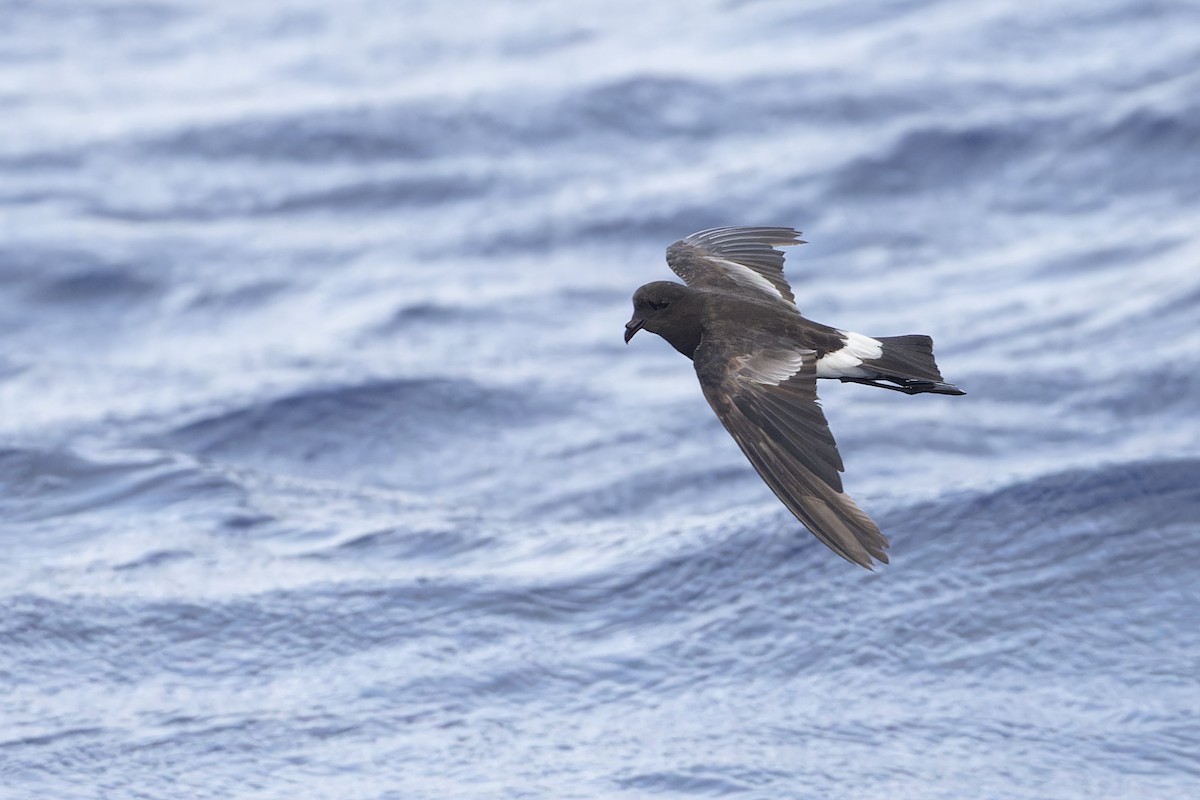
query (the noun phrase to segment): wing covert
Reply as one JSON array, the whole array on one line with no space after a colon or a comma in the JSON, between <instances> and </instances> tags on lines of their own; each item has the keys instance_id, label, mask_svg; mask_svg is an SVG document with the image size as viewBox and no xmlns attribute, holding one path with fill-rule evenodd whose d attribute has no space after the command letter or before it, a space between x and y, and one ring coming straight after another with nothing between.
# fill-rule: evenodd
<instances>
[{"instance_id":1,"label":"wing covert","mask_svg":"<svg viewBox=\"0 0 1200 800\"><path fill-rule=\"evenodd\" d=\"M667 248L667 262L671 269L689 285L704 287L749 290L786 303L794 303L794 295L783 273L784 255L776 246L790 246L804 243L799 237L799 232L791 228L773 227L721 227L693 233Z\"/></svg>"}]
</instances>

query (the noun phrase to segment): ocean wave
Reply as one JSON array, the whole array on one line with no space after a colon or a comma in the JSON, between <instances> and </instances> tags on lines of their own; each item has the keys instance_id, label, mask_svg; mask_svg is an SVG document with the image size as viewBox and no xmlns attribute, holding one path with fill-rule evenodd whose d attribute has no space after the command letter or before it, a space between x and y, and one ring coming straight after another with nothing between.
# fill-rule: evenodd
<instances>
[{"instance_id":1,"label":"ocean wave","mask_svg":"<svg viewBox=\"0 0 1200 800\"><path fill-rule=\"evenodd\" d=\"M1039 148L1038 135L1025 120L1002 125L993 123L951 128L938 124L907 131L884 152L862 156L837 169L831 177L831 191L848 195L909 193L954 187L959 190L966 184L989 178L1027 158ZM1052 130L1054 126L1048 122L1043 125L1043 131Z\"/></svg>"},{"instance_id":2,"label":"ocean wave","mask_svg":"<svg viewBox=\"0 0 1200 800\"><path fill-rule=\"evenodd\" d=\"M1031 570L1058 566L1055 579L1071 584L1081 576L1070 574L1079 569L1105 564L1138 563L1141 570L1160 568L1168 572L1181 569L1177 548L1187 546L1186 527L1200 517L1200 461L1192 459L1103 464L1091 469L1077 469L1043 476L951 504L919 506L896 514L896 526L910 528L907 538L916 551L929 550L929 556L978 566L990 563L1004 569L1020 568ZM1181 537L1175 546L1165 546L1164 535Z\"/></svg>"},{"instance_id":3,"label":"ocean wave","mask_svg":"<svg viewBox=\"0 0 1200 800\"><path fill-rule=\"evenodd\" d=\"M194 126L141 141L136 147L156 156L186 157L221 160L252 159L262 162L287 161L324 164L422 160L449 153L493 153L511 150L523 134L539 137L537 128L515 126L515 118L485 108L449 106L427 101L403 101L366 107L353 107L256 116L215 124Z\"/></svg>"},{"instance_id":4,"label":"ocean wave","mask_svg":"<svg viewBox=\"0 0 1200 800\"><path fill-rule=\"evenodd\" d=\"M168 454L152 451L139 451L91 456L64 449L10 448L0 451L0 513L11 522L27 522L96 511L119 513L123 509L136 508L145 511L184 503L209 502L216 498L238 501L243 497L242 487L229 477Z\"/></svg>"},{"instance_id":5,"label":"ocean wave","mask_svg":"<svg viewBox=\"0 0 1200 800\"><path fill-rule=\"evenodd\" d=\"M328 188L298 188L282 193L277 186L231 190L227 187L216 187L208 192L191 192L187 198L169 197L152 205L126 206L110 198L88 205L88 212L97 217L119 220L148 221L244 219L250 217L301 214L358 214L387 211L404 208L424 208L482 196L494 185L494 181L465 175L378 177L365 180L352 179Z\"/></svg>"},{"instance_id":6,"label":"ocean wave","mask_svg":"<svg viewBox=\"0 0 1200 800\"><path fill-rule=\"evenodd\" d=\"M494 443L501 430L535 424L561 412L539 395L465 381L431 378L374 381L355 385L314 388L197 420L150 439L155 444L222 461L281 470L285 473L323 477L350 476L370 482L425 486L443 485L448 475L487 472L505 464L505 453L496 451Z\"/></svg>"},{"instance_id":7,"label":"ocean wave","mask_svg":"<svg viewBox=\"0 0 1200 800\"><path fill-rule=\"evenodd\" d=\"M1200 125L1195 13L1186 3L1028 6L884 0L869 6L745 3L543 6L520 15L487 5L343 3L1 2L0 209L7 237L0 247L0 537L6 549L0 619L4 786L49 797L157 795L377 797L668 794L967 797L1008 795L1182 797L1196 781L1194 718L1200 459L1195 203ZM707 407L688 363L655 337L620 344L633 287L670 274L662 248L693 230L725 224L797 224L813 243L788 254L788 275L806 313L856 331L934 334L945 373L970 393L964 398L912 398L824 382L819 390L847 463L847 488L891 539L891 564L870 573L839 560L775 500Z\"/></svg>"}]
</instances>

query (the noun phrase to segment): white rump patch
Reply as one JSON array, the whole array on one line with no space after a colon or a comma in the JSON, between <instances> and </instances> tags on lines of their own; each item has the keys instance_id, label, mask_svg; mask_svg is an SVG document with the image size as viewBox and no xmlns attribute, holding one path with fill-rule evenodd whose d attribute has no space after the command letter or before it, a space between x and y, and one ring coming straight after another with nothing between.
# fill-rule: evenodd
<instances>
[{"instance_id":1,"label":"white rump patch","mask_svg":"<svg viewBox=\"0 0 1200 800\"><path fill-rule=\"evenodd\" d=\"M710 256L709 260L723 270L736 282L745 287L758 289L772 296L786 301L783 295L770 281L754 270L746 266L730 260Z\"/></svg>"},{"instance_id":2,"label":"white rump patch","mask_svg":"<svg viewBox=\"0 0 1200 800\"><path fill-rule=\"evenodd\" d=\"M787 350L780 349L762 351L752 355L740 357L741 363L738 371L741 376L758 383L772 385L777 385L800 373L804 368L806 361L811 361L816 352L812 350Z\"/></svg>"},{"instance_id":3,"label":"white rump patch","mask_svg":"<svg viewBox=\"0 0 1200 800\"><path fill-rule=\"evenodd\" d=\"M879 340L857 333L838 330L846 339L845 349L862 360L872 360L877 359L882 355L883 345Z\"/></svg>"},{"instance_id":4,"label":"white rump patch","mask_svg":"<svg viewBox=\"0 0 1200 800\"><path fill-rule=\"evenodd\" d=\"M838 350L829 352L817 361L817 376L824 378L857 377L869 377L875 373L861 367L863 361L877 359L882 355L883 347L879 340L857 333L845 331L839 331L845 339L845 345Z\"/></svg>"}]
</instances>

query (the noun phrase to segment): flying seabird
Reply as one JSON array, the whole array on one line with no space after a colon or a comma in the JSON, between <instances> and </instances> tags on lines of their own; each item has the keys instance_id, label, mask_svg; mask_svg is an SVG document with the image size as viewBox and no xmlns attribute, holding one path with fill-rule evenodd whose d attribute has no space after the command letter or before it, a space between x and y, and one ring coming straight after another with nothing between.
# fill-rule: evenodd
<instances>
[{"instance_id":1,"label":"flying seabird","mask_svg":"<svg viewBox=\"0 0 1200 800\"><path fill-rule=\"evenodd\" d=\"M633 296L634 313L625 327L626 344L641 329L656 333L693 361L705 398L756 470L785 506L821 541L844 559L871 569L873 558L887 564L888 539L843 490L841 476L844 466L816 395L817 378L837 379L911 394L928 393L962 395L962 390L943 380L933 355L931 338L922 334L875 338L817 323L802 317L783 273L784 254L774 247L803 244L796 229L779 227L722 227L697 232L671 245L666 252L667 264L687 285L661 280L641 286Z\"/></svg>"}]
</instances>

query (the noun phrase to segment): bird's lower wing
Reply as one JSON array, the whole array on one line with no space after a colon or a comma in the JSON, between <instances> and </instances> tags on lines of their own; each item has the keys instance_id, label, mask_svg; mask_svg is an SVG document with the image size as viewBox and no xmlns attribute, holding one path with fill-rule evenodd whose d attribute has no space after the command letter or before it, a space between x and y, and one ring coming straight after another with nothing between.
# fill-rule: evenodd
<instances>
[{"instance_id":1,"label":"bird's lower wing","mask_svg":"<svg viewBox=\"0 0 1200 800\"><path fill-rule=\"evenodd\" d=\"M747 353L723 352L705 343L696 351L695 365L706 399L762 478L784 504L820 540L846 560L871 569L873 558L886 564L888 541L870 518L842 490L840 473L844 467L816 394L815 351L806 350L770 349Z\"/></svg>"}]
</instances>

